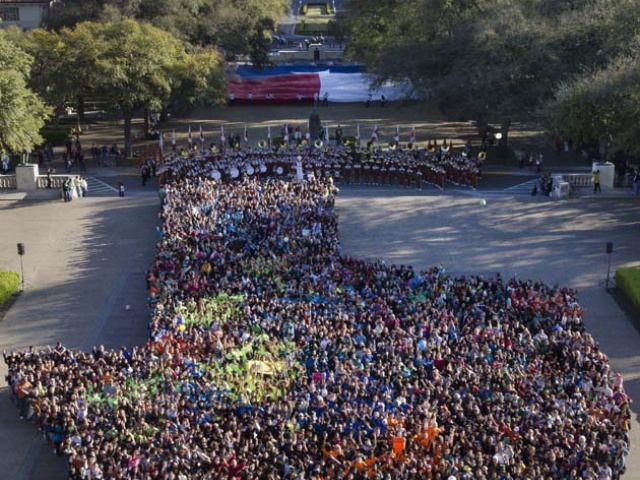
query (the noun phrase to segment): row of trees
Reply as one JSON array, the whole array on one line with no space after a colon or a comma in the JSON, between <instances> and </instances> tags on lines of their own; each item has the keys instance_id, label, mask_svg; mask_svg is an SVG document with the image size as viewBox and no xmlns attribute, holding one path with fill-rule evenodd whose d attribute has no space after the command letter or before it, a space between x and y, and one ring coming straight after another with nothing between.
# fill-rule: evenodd
<instances>
[{"instance_id":1,"label":"row of trees","mask_svg":"<svg viewBox=\"0 0 640 480\"><path fill-rule=\"evenodd\" d=\"M444 111L453 116L502 123L503 143L506 141L511 118L527 116L546 125L548 129L558 134L570 136L577 142L594 143L606 132L613 138L612 151L637 152L640 148L636 134L640 120L636 99L640 91L639 75L640 3L634 0L424 0L346 0L346 13L340 20L341 31L349 40L348 54L351 58L364 60L371 71L380 74L380 81L410 79L418 96L438 99Z\"/></svg>"},{"instance_id":2,"label":"row of trees","mask_svg":"<svg viewBox=\"0 0 640 480\"><path fill-rule=\"evenodd\" d=\"M7 43L29 61L23 70L25 78L29 78L29 85L47 104L57 108L76 103L82 112L84 98L90 96L105 99L119 110L124 122L125 154L130 155L132 148L132 117L137 110L146 109L159 111L176 99L187 105L218 101L224 98L223 60L217 50L200 48L187 50L182 42L170 34L148 24L129 19L106 23L88 22L79 23L72 28L63 28L60 32L40 29L25 33L18 29L8 29L3 35ZM31 110L29 114L33 115L39 112ZM16 150L11 145L7 145L10 150Z\"/></svg>"},{"instance_id":3,"label":"row of trees","mask_svg":"<svg viewBox=\"0 0 640 480\"><path fill-rule=\"evenodd\" d=\"M268 63L267 54L271 39L270 32L274 30L276 20L290 8L290 0L94 0L67 0L63 2L55 3L46 19L46 27L57 31L74 26L82 21L91 21L101 23L117 22L125 18L129 18L148 23L191 45L220 47L225 52L227 60L233 60L240 55L248 55L254 64L261 65Z\"/></svg>"},{"instance_id":4,"label":"row of trees","mask_svg":"<svg viewBox=\"0 0 640 480\"><path fill-rule=\"evenodd\" d=\"M45 28L27 32L14 28L0 31L0 102L0 149L17 153L28 150L41 141L40 130L53 113L74 104L82 117L85 98L98 98L119 111L124 120L125 154L130 155L132 142L131 123L134 112L142 108L159 111L176 100L185 108L200 103L215 104L224 100L224 62L245 54L258 66L268 64L268 52L275 21L290 6L287 0L69 0L55 3L45 20Z\"/></svg>"}]
</instances>

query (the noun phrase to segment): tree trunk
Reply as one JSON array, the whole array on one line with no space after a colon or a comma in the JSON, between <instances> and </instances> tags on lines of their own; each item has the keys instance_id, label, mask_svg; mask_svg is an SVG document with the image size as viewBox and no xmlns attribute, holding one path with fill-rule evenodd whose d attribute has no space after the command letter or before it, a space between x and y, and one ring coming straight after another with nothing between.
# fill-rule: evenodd
<instances>
[{"instance_id":1,"label":"tree trunk","mask_svg":"<svg viewBox=\"0 0 640 480\"><path fill-rule=\"evenodd\" d=\"M124 153L126 158L130 158L132 155L132 111L127 109L123 110L124 126Z\"/></svg>"},{"instance_id":2,"label":"tree trunk","mask_svg":"<svg viewBox=\"0 0 640 480\"><path fill-rule=\"evenodd\" d=\"M150 130L150 126L149 117L150 113L148 108L144 106L143 110L144 120L144 138L147 139L149 138Z\"/></svg>"},{"instance_id":3,"label":"tree trunk","mask_svg":"<svg viewBox=\"0 0 640 480\"><path fill-rule=\"evenodd\" d=\"M501 137L498 142L498 153L497 151L498 156L503 158L508 156L509 152L508 143L508 139L510 128L512 121L509 117L508 119L504 120L502 124L500 129Z\"/></svg>"},{"instance_id":4,"label":"tree trunk","mask_svg":"<svg viewBox=\"0 0 640 480\"><path fill-rule=\"evenodd\" d=\"M82 95L78 95L76 101L77 99L77 116L78 120L82 122L83 121L85 120L85 107L84 96Z\"/></svg>"}]
</instances>

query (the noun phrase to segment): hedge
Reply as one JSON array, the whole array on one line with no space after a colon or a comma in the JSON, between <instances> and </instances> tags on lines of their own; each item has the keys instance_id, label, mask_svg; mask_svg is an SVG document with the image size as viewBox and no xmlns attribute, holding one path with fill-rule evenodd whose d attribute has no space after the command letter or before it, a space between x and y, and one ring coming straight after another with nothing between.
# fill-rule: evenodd
<instances>
[{"instance_id":1,"label":"hedge","mask_svg":"<svg viewBox=\"0 0 640 480\"><path fill-rule=\"evenodd\" d=\"M616 270L616 285L621 292L626 298L635 315L640 315L640 267L624 267Z\"/></svg>"},{"instance_id":2,"label":"hedge","mask_svg":"<svg viewBox=\"0 0 640 480\"><path fill-rule=\"evenodd\" d=\"M43 138L54 146L63 146L71 133L71 129L63 127L59 128L51 127L45 127L40 132Z\"/></svg>"},{"instance_id":3,"label":"hedge","mask_svg":"<svg viewBox=\"0 0 640 480\"><path fill-rule=\"evenodd\" d=\"M20 284L20 277L18 273L12 271L0 270L0 304L2 304L8 300L11 296L15 294Z\"/></svg>"}]
</instances>

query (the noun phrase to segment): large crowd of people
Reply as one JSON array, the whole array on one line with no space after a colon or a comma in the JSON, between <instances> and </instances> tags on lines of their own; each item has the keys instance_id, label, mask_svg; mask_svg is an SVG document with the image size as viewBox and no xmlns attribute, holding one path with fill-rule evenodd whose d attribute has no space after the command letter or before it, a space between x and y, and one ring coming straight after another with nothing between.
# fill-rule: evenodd
<instances>
[{"instance_id":1,"label":"large crowd of people","mask_svg":"<svg viewBox=\"0 0 640 480\"><path fill-rule=\"evenodd\" d=\"M63 345L4 354L9 368L8 381L22 417L34 421L58 454L67 456L71 479L394 479L475 479L618 479L625 470L625 458L629 450L630 398L625 394L621 377L610 370L607 357L585 329L575 290L517 279L449 276L442 266L419 272L408 266L351 258L341 253L333 176L324 174L324 163L292 181L275 175L283 158L244 152L207 161L178 157L165 165L162 201L162 227L158 233L157 254L147 276L151 317L148 343L138 348L113 350L97 347L89 352L68 351ZM299 162L293 153L287 165Z\"/></svg>"}]
</instances>

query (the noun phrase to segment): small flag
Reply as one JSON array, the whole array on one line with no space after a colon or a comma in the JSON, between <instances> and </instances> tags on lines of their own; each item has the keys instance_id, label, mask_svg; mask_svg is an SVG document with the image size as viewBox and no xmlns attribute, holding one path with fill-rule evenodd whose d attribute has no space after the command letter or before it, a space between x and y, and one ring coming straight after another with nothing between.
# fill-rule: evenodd
<instances>
[{"instance_id":1,"label":"small flag","mask_svg":"<svg viewBox=\"0 0 640 480\"><path fill-rule=\"evenodd\" d=\"M327 123L325 126L325 140L328 144L330 136L329 133L329 128Z\"/></svg>"},{"instance_id":2,"label":"small flag","mask_svg":"<svg viewBox=\"0 0 640 480\"><path fill-rule=\"evenodd\" d=\"M394 140L397 144L400 140L400 134L399 125L396 125L396 131L394 136Z\"/></svg>"},{"instance_id":3,"label":"small flag","mask_svg":"<svg viewBox=\"0 0 640 480\"><path fill-rule=\"evenodd\" d=\"M221 141L223 145L225 142L225 138L224 125L222 125L221 128Z\"/></svg>"},{"instance_id":4,"label":"small flag","mask_svg":"<svg viewBox=\"0 0 640 480\"><path fill-rule=\"evenodd\" d=\"M416 141L416 134L415 125L412 129L410 139L410 143L415 143Z\"/></svg>"},{"instance_id":5,"label":"small flag","mask_svg":"<svg viewBox=\"0 0 640 480\"><path fill-rule=\"evenodd\" d=\"M176 142L175 129L172 129L171 145L174 146L176 145Z\"/></svg>"},{"instance_id":6,"label":"small flag","mask_svg":"<svg viewBox=\"0 0 640 480\"><path fill-rule=\"evenodd\" d=\"M286 143L290 142L289 141L289 129L288 125L284 125L284 132L283 141Z\"/></svg>"},{"instance_id":7,"label":"small flag","mask_svg":"<svg viewBox=\"0 0 640 480\"><path fill-rule=\"evenodd\" d=\"M359 142L360 138L360 126L361 125L357 124L356 133L356 137L355 137Z\"/></svg>"},{"instance_id":8,"label":"small flag","mask_svg":"<svg viewBox=\"0 0 640 480\"><path fill-rule=\"evenodd\" d=\"M372 133L371 140L378 142L378 125L375 125Z\"/></svg>"},{"instance_id":9,"label":"small flag","mask_svg":"<svg viewBox=\"0 0 640 480\"><path fill-rule=\"evenodd\" d=\"M244 128L243 138L245 143L248 143L249 141L249 139L246 124Z\"/></svg>"},{"instance_id":10,"label":"small flag","mask_svg":"<svg viewBox=\"0 0 640 480\"><path fill-rule=\"evenodd\" d=\"M268 130L267 135L268 139L271 140L271 131L270 126L268 126Z\"/></svg>"},{"instance_id":11,"label":"small flag","mask_svg":"<svg viewBox=\"0 0 640 480\"><path fill-rule=\"evenodd\" d=\"M190 124L188 130L188 144L191 146L193 142L191 128Z\"/></svg>"},{"instance_id":12,"label":"small flag","mask_svg":"<svg viewBox=\"0 0 640 480\"><path fill-rule=\"evenodd\" d=\"M160 154L161 155L163 155L163 151L164 143L163 134L161 131L159 135L158 143Z\"/></svg>"},{"instance_id":13,"label":"small flag","mask_svg":"<svg viewBox=\"0 0 640 480\"><path fill-rule=\"evenodd\" d=\"M205 141L202 127L200 124L199 129L199 140L201 145L204 145Z\"/></svg>"}]
</instances>

